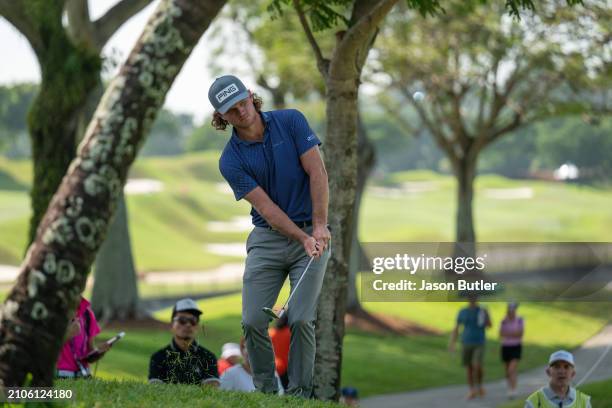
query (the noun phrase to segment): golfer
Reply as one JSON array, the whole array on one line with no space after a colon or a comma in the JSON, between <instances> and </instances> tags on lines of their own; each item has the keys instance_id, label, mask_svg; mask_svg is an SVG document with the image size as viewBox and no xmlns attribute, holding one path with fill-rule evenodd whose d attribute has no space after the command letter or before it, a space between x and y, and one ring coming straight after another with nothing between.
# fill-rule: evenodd
<instances>
[{"instance_id":1,"label":"golfer","mask_svg":"<svg viewBox=\"0 0 612 408\"><path fill-rule=\"evenodd\" d=\"M540 389L529 396L526 401L524 407L527 408L556 408L560 407L583 408L591 408L590 397L570 385L576 373L573 354L562 349L551 354L546 372L549 378L549 385Z\"/></svg>"},{"instance_id":2,"label":"golfer","mask_svg":"<svg viewBox=\"0 0 612 408\"><path fill-rule=\"evenodd\" d=\"M247 257L243 279L242 304L242 325L256 389L266 393L276 393L278 385L274 375L275 369L274 353L268 333L269 317L261 308L272 308L288 275L292 289L300 278L310 258L315 258L287 309L291 338L288 373L289 381L288 394L309 398L312 394L312 384L315 350L314 318L325 271L330 254L330 232L327 226L328 190L327 173L318 147L321 143L309 126L303 114L294 109L261 112L262 100L245 87L236 76L226 75L216 79L209 89L208 96L214 110L212 125L218 130L225 130L228 125L232 125L232 132L219 160L220 171L233 190L236 200L245 199L252 205L251 215L254 227L246 242Z\"/></svg>"}]
</instances>

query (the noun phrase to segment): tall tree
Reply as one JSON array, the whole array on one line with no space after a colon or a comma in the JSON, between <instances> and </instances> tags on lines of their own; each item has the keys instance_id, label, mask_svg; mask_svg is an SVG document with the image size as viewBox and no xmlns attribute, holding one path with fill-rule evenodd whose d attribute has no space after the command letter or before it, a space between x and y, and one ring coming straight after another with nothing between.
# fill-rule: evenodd
<instances>
[{"instance_id":1,"label":"tall tree","mask_svg":"<svg viewBox=\"0 0 612 408\"><path fill-rule=\"evenodd\" d=\"M187 0L163 0L151 17L143 33L119 74L107 89L89 126L75 158L48 208L22 265L18 280L4 303L0 323L0 384L5 387L22 385L30 373L32 386L44 386L52 383L55 362L63 339L69 316L73 313L83 289L90 266L98 249L103 241L129 169L173 81L198 40L225 2L224 0L193 1Z\"/></svg>"},{"instance_id":2,"label":"tall tree","mask_svg":"<svg viewBox=\"0 0 612 408\"><path fill-rule=\"evenodd\" d=\"M399 10L391 16L377 43L380 68L389 77L389 84L385 92L397 95L396 104L409 105L417 112L421 122L448 158L457 182L456 243L472 243L476 241L473 216L474 182L479 154L488 146L519 128L547 117L592 110L584 90L592 90L606 76L608 85L605 91L610 92L610 55L602 51L602 46L610 47L608 36L612 13L603 0L584 1L583 6L571 9L558 2L543 3L537 14L523 15L521 19L513 19L500 13L503 6L497 3L480 5L457 1L446 4L446 13L435 20L421 19L406 10ZM398 110L388 110L396 116Z\"/></svg>"},{"instance_id":3,"label":"tall tree","mask_svg":"<svg viewBox=\"0 0 612 408\"><path fill-rule=\"evenodd\" d=\"M77 142L82 138L86 126L103 92L103 87L100 76L102 66L100 54L104 46L115 32L129 19L153 0L120 0L95 22L91 19L87 0L26 0L22 1L0 0L0 14L12 24L26 37L34 51L41 69L40 91L29 112L28 125L31 139L34 176L31 192L32 214L29 231L29 243L34 239L38 225L50 201L75 154ZM138 295L135 282L136 278L127 226L127 215L126 206L122 204L117 222L125 222L110 229L109 239L114 247L120 247L123 254L131 258L115 257L108 251L102 251L96 267L96 277L107 280L95 286L96 300L93 305L95 311L114 310L120 315L137 315L137 306L128 310L115 302L112 296L100 288L111 286L109 293L114 292L113 288L121 287L130 304L138 305ZM121 275L112 275L117 271L121 271ZM113 281L113 276L121 279ZM109 318L115 317L112 313Z\"/></svg>"}]
</instances>

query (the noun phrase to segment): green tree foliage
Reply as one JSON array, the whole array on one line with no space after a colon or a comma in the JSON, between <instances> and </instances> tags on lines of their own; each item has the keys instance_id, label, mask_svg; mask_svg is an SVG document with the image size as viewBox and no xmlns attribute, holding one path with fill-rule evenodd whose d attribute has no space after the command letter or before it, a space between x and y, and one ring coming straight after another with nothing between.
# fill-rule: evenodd
<instances>
[{"instance_id":1,"label":"green tree foliage","mask_svg":"<svg viewBox=\"0 0 612 408\"><path fill-rule=\"evenodd\" d=\"M539 168L554 169L568 162L575 164L580 170L582 179L590 180L612 180L612 128L612 118L607 116L594 123L585 123L581 117L574 117L556 118L537 125L538 136L536 140L536 145L538 153L534 166Z\"/></svg>"}]
</instances>

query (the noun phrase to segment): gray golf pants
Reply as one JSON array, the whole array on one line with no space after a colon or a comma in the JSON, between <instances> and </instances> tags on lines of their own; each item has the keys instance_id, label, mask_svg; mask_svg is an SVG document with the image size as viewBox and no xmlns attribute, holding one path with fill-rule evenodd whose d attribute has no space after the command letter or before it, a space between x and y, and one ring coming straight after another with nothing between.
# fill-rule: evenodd
<instances>
[{"instance_id":1,"label":"gray golf pants","mask_svg":"<svg viewBox=\"0 0 612 408\"><path fill-rule=\"evenodd\" d=\"M295 287L309 260L304 248L299 242L289 239L278 232L262 227L255 227L247 239L247 258L243 279L242 302L242 323L255 387L261 392L274 393L277 389L277 382L274 375L275 369L273 348L268 333L270 317L263 312L261 308L274 306L287 275L289 275L291 289ZM298 289L288 306L287 313L291 334L288 371L289 383L287 393L308 398L312 393L313 372L315 355L315 339L314 322L318 300L330 251L328 248L321 257L313 261ZM304 231L311 235L313 227L304 227Z\"/></svg>"}]
</instances>

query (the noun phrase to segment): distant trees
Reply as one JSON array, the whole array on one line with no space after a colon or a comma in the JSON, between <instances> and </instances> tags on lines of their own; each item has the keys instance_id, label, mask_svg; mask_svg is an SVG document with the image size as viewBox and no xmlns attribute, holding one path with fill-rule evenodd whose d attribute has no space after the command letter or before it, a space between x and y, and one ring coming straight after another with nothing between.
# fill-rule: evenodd
<instances>
[{"instance_id":1,"label":"distant trees","mask_svg":"<svg viewBox=\"0 0 612 408\"><path fill-rule=\"evenodd\" d=\"M600 53L600 47L605 43L607 22L612 24L611 14L604 1L594 0L570 9L563 3L552 2L543 4L537 15L523 15L520 21L503 15L503 4L497 3L478 5L458 1L445 4L446 13L435 19L422 19L405 10L394 13L381 33L377 47L381 75L387 75L387 91L399 96L400 104L410 105L417 114L420 122L447 157L457 182L456 242L476 242L472 208L474 193L473 184L481 151L499 139L522 127L550 117L591 111L594 105L588 100L604 77L609 77L610 54Z\"/></svg>"}]
</instances>

